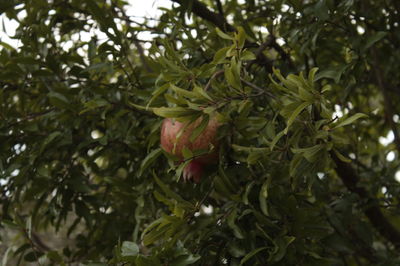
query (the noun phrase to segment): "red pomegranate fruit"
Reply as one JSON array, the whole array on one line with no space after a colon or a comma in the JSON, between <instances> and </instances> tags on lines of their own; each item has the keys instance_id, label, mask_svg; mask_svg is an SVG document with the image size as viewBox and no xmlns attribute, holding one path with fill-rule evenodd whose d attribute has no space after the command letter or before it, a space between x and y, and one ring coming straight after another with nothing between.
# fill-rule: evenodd
<instances>
[{"instance_id":1,"label":"red pomegranate fruit","mask_svg":"<svg viewBox=\"0 0 400 266\"><path fill-rule=\"evenodd\" d=\"M210 118L209 123L199 136L192 142L190 139L194 129L198 127L201 122L201 118L188 125L169 118L165 118L162 124L161 131L161 147L167 152L176 156L182 160L184 159L183 152L183 148L185 147L193 152L201 150L208 150L212 147L214 148L208 153L197 156L191 160L189 164L183 169L183 176L184 180L192 180L197 183L200 181L204 173L204 169L207 165L216 164L218 161L218 150L217 131L219 124L215 118Z\"/></svg>"}]
</instances>

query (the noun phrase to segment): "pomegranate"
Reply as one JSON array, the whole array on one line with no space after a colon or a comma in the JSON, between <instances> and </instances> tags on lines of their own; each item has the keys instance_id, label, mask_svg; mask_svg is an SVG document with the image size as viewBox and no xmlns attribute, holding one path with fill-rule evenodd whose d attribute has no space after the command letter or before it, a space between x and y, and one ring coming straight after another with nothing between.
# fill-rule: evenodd
<instances>
[{"instance_id":1,"label":"pomegranate","mask_svg":"<svg viewBox=\"0 0 400 266\"><path fill-rule=\"evenodd\" d=\"M189 125L174 120L170 118L165 118L162 124L161 131L161 147L167 152L176 156L183 161L184 157L182 152L184 147L185 147L193 152L201 150L210 150L211 146L214 149L208 153L197 156L194 157L183 170L183 176L184 180L194 180L197 184L204 173L204 169L207 165L216 164L218 161L218 150L217 131L219 124L215 118L211 118L208 124L201 134L191 143L190 139L194 129L201 123L201 118Z\"/></svg>"}]
</instances>

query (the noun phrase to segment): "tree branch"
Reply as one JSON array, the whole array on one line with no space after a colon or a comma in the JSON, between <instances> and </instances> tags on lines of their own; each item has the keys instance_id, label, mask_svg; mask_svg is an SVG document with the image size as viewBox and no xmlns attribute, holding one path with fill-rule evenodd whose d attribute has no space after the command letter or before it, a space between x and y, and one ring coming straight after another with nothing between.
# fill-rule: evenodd
<instances>
[{"instance_id":1,"label":"tree branch","mask_svg":"<svg viewBox=\"0 0 400 266\"><path fill-rule=\"evenodd\" d=\"M208 9L206 5L202 3L197 0L192 0L192 12L198 16L212 23L223 31L226 32L233 32L237 29L229 24L223 16ZM264 67L268 73L272 73L272 64L270 60L262 53L267 47L271 47L275 49L281 56L285 60L290 59L286 52L276 43L275 38L272 36L263 44L261 46L255 43L247 42L246 40L245 47L260 47L257 51L261 52L256 52L257 58L251 64L255 63L259 65ZM186 0L172 0L170 1L178 3L181 5ZM290 62L289 66L293 66Z\"/></svg>"},{"instance_id":2,"label":"tree branch","mask_svg":"<svg viewBox=\"0 0 400 266\"><path fill-rule=\"evenodd\" d=\"M224 14L221 2L220 0L216 0L216 2L219 14L223 17L224 17Z\"/></svg>"},{"instance_id":3,"label":"tree branch","mask_svg":"<svg viewBox=\"0 0 400 266\"><path fill-rule=\"evenodd\" d=\"M7 124L7 128L10 128L21 123L26 121L30 121L47 114L55 110L55 108L50 108L50 109L40 112L27 114L25 117L19 118L20 119L12 123Z\"/></svg>"},{"instance_id":4,"label":"tree branch","mask_svg":"<svg viewBox=\"0 0 400 266\"><path fill-rule=\"evenodd\" d=\"M378 200L370 195L365 188L359 186L359 179L355 171L351 166L351 165L340 160L334 152L331 152L331 156L336 165L336 171L338 175L341 179L345 186L352 192L357 194L362 200L366 200L366 206L364 212L372 224L375 228L382 236L390 241L397 249L400 248L400 232L389 222L380 209Z\"/></svg>"},{"instance_id":5,"label":"tree branch","mask_svg":"<svg viewBox=\"0 0 400 266\"><path fill-rule=\"evenodd\" d=\"M260 93L256 95L259 95L264 94L276 100L277 98L277 97L268 91L265 90L250 82L242 78L240 78L241 82L242 82L246 85L254 89Z\"/></svg>"},{"instance_id":6,"label":"tree branch","mask_svg":"<svg viewBox=\"0 0 400 266\"><path fill-rule=\"evenodd\" d=\"M235 31L235 28L229 24L227 22L224 17L220 15L209 10L206 5L196 0L192 0L192 11L198 16L212 23L223 31L226 31L231 32ZM187 0L170 0L177 3L181 5Z\"/></svg>"}]
</instances>

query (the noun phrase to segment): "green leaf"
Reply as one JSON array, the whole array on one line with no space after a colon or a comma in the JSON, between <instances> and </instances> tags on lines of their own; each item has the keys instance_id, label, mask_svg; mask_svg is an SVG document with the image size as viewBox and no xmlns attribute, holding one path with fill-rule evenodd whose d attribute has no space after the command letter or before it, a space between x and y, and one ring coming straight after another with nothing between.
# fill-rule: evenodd
<instances>
[{"instance_id":1,"label":"green leaf","mask_svg":"<svg viewBox=\"0 0 400 266\"><path fill-rule=\"evenodd\" d=\"M327 78L332 79L336 82L334 83L339 83L341 77L345 70L347 69L348 65L339 65L337 66L333 66L325 69L319 72L315 77L315 81L317 81L323 78Z\"/></svg>"},{"instance_id":2,"label":"green leaf","mask_svg":"<svg viewBox=\"0 0 400 266\"><path fill-rule=\"evenodd\" d=\"M244 61L246 61L255 60L256 58L255 54L248 50L244 50L241 54L240 59Z\"/></svg>"},{"instance_id":3,"label":"green leaf","mask_svg":"<svg viewBox=\"0 0 400 266\"><path fill-rule=\"evenodd\" d=\"M153 108L139 105L137 104L135 104L129 101L127 101L127 103L129 106L134 108L138 110L145 111L153 112Z\"/></svg>"},{"instance_id":4,"label":"green leaf","mask_svg":"<svg viewBox=\"0 0 400 266\"><path fill-rule=\"evenodd\" d=\"M312 93L302 86L301 85L298 89L299 94L299 98L304 101L311 103L314 102L315 97L314 96Z\"/></svg>"},{"instance_id":5,"label":"green leaf","mask_svg":"<svg viewBox=\"0 0 400 266\"><path fill-rule=\"evenodd\" d=\"M355 113L357 114L350 116L352 117L345 118L344 120L342 119L332 128L334 129L348 125L352 123L358 119L366 117L369 117L365 114L361 113Z\"/></svg>"},{"instance_id":6,"label":"green leaf","mask_svg":"<svg viewBox=\"0 0 400 266\"><path fill-rule=\"evenodd\" d=\"M237 30L238 31L237 34L235 34L236 39L238 48L241 49L242 49L246 40L246 34L243 28L244 27L239 26Z\"/></svg>"},{"instance_id":7,"label":"green leaf","mask_svg":"<svg viewBox=\"0 0 400 266\"><path fill-rule=\"evenodd\" d=\"M363 48L366 50L385 37L388 33L383 31L378 31L373 35L368 38L365 42L365 44Z\"/></svg>"},{"instance_id":8,"label":"green leaf","mask_svg":"<svg viewBox=\"0 0 400 266\"><path fill-rule=\"evenodd\" d=\"M112 68L109 63L97 63L88 67L82 71L82 73L91 72L106 72L112 69Z\"/></svg>"},{"instance_id":9,"label":"green leaf","mask_svg":"<svg viewBox=\"0 0 400 266\"><path fill-rule=\"evenodd\" d=\"M171 228L171 224L170 223L166 225L165 225L160 228L158 228L154 229L147 233L145 235L143 238L143 245L148 246L161 239L162 239L164 234Z\"/></svg>"},{"instance_id":10,"label":"green leaf","mask_svg":"<svg viewBox=\"0 0 400 266\"><path fill-rule=\"evenodd\" d=\"M248 205L249 203L248 196L252 188L255 184L255 183L256 182L252 181L246 185L246 189L242 197L242 200L245 205Z\"/></svg>"},{"instance_id":11,"label":"green leaf","mask_svg":"<svg viewBox=\"0 0 400 266\"><path fill-rule=\"evenodd\" d=\"M161 148L157 148L149 153L142 161L138 174L140 177L144 172L144 171L148 169L151 164L162 154L162 150Z\"/></svg>"},{"instance_id":12,"label":"green leaf","mask_svg":"<svg viewBox=\"0 0 400 266\"><path fill-rule=\"evenodd\" d=\"M207 126L209 122L209 116L207 115L203 115L205 116L202 116L200 124L196 126L189 138L190 142L194 142L201 134L205 129Z\"/></svg>"},{"instance_id":13,"label":"green leaf","mask_svg":"<svg viewBox=\"0 0 400 266\"><path fill-rule=\"evenodd\" d=\"M174 97L173 95L169 94L164 94L164 97L169 104L180 106L184 105L188 105L190 102L186 99L180 96Z\"/></svg>"},{"instance_id":14,"label":"green leaf","mask_svg":"<svg viewBox=\"0 0 400 266\"><path fill-rule=\"evenodd\" d=\"M39 155L40 154L44 151L46 147L58 137L62 135L63 134L59 131L56 131L47 136L45 140L42 143L41 147L39 151Z\"/></svg>"},{"instance_id":15,"label":"green leaf","mask_svg":"<svg viewBox=\"0 0 400 266\"><path fill-rule=\"evenodd\" d=\"M281 73L279 69L277 69L273 68L273 74L282 82L284 86L283 86L279 84L270 76L270 80L272 81L274 85L277 89L290 94L297 95L298 88L296 84L297 83L295 83L284 78Z\"/></svg>"},{"instance_id":16,"label":"green leaf","mask_svg":"<svg viewBox=\"0 0 400 266\"><path fill-rule=\"evenodd\" d=\"M331 91L332 90L332 86L328 84L326 84L326 86L325 84L321 90L321 93L326 93L324 92Z\"/></svg>"},{"instance_id":17,"label":"green leaf","mask_svg":"<svg viewBox=\"0 0 400 266\"><path fill-rule=\"evenodd\" d=\"M237 217L237 211L235 207L231 212L227 219L228 226L232 229L234 234L236 238L240 239L244 239L244 236L241 229L236 225L235 221Z\"/></svg>"},{"instance_id":18,"label":"green leaf","mask_svg":"<svg viewBox=\"0 0 400 266\"><path fill-rule=\"evenodd\" d=\"M180 96L182 96L191 99L195 99L197 98L197 94L191 91L185 90L176 86L172 84L170 84L170 88Z\"/></svg>"},{"instance_id":19,"label":"green leaf","mask_svg":"<svg viewBox=\"0 0 400 266\"><path fill-rule=\"evenodd\" d=\"M316 145L311 147L303 148L293 148L291 149L293 153L302 153L306 160L310 162L315 162L318 158L317 159L318 152L325 146L322 144L318 144Z\"/></svg>"},{"instance_id":20,"label":"green leaf","mask_svg":"<svg viewBox=\"0 0 400 266\"><path fill-rule=\"evenodd\" d=\"M121 249L121 254L123 257L130 256L136 256L139 252L139 248L137 244L133 242L128 241L124 241L122 244Z\"/></svg>"},{"instance_id":21,"label":"green leaf","mask_svg":"<svg viewBox=\"0 0 400 266\"><path fill-rule=\"evenodd\" d=\"M48 95L49 99L51 104L61 109L69 109L70 107L70 102L65 96L60 93L56 92L49 92Z\"/></svg>"},{"instance_id":22,"label":"green leaf","mask_svg":"<svg viewBox=\"0 0 400 266\"><path fill-rule=\"evenodd\" d=\"M276 144L280 139L281 137L285 135L285 130L283 130L277 134L272 141L270 145L270 150L272 151L274 148Z\"/></svg>"},{"instance_id":23,"label":"green leaf","mask_svg":"<svg viewBox=\"0 0 400 266\"><path fill-rule=\"evenodd\" d=\"M263 153L271 151L269 147L248 147L235 144L232 144L231 146L235 151L240 152L245 152L250 153L254 152Z\"/></svg>"},{"instance_id":24,"label":"green leaf","mask_svg":"<svg viewBox=\"0 0 400 266\"><path fill-rule=\"evenodd\" d=\"M59 265L66 265L63 262L62 256L56 251L49 251L46 255L51 261L59 263Z\"/></svg>"},{"instance_id":25,"label":"green leaf","mask_svg":"<svg viewBox=\"0 0 400 266\"><path fill-rule=\"evenodd\" d=\"M309 71L308 80L311 85L313 83L315 78L315 74L318 72L319 68L315 67L313 68Z\"/></svg>"},{"instance_id":26,"label":"green leaf","mask_svg":"<svg viewBox=\"0 0 400 266\"><path fill-rule=\"evenodd\" d=\"M311 104L308 102L303 102L297 107L289 118L287 122L287 126L284 131L284 134L288 134L287 133L289 129L289 128L295 120L300 113L307 107Z\"/></svg>"},{"instance_id":27,"label":"green leaf","mask_svg":"<svg viewBox=\"0 0 400 266\"><path fill-rule=\"evenodd\" d=\"M227 55L227 51L231 48L229 47L224 47L220 49L214 54L214 57L212 63L212 64L216 64L215 65L223 63L226 59Z\"/></svg>"},{"instance_id":28,"label":"green leaf","mask_svg":"<svg viewBox=\"0 0 400 266\"><path fill-rule=\"evenodd\" d=\"M212 101L213 100L210 96L202 87L195 85L193 91L193 92L197 94L197 97L201 97L205 99L206 100Z\"/></svg>"},{"instance_id":29,"label":"green leaf","mask_svg":"<svg viewBox=\"0 0 400 266\"><path fill-rule=\"evenodd\" d=\"M274 241L277 248L276 252L271 256L270 260L274 262L280 261L285 256L287 248L296 238L292 236L282 236L284 237L279 237L276 239Z\"/></svg>"},{"instance_id":30,"label":"green leaf","mask_svg":"<svg viewBox=\"0 0 400 266\"><path fill-rule=\"evenodd\" d=\"M193 158L193 153L190 149L185 146L184 146L182 150L182 154L184 158L185 159L189 159Z\"/></svg>"},{"instance_id":31,"label":"green leaf","mask_svg":"<svg viewBox=\"0 0 400 266\"><path fill-rule=\"evenodd\" d=\"M78 113L80 114L80 115L94 109L106 106L110 105L109 104L107 101L101 98L97 98L89 101L85 103L84 102L85 109Z\"/></svg>"},{"instance_id":32,"label":"green leaf","mask_svg":"<svg viewBox=\"0 0 400 266\"><path fill-rule=\"evenodd\" d=\"M152 96L147 105L146 108L148 108L154 101L156 99L167 90L170 86L170 84L166 83L168 84L165 84L159 87L154 91L152 92Z\"/></svg>"},{"instance_id":33,"label":"green leaf","mask_svg":"<svg viewBox=\"0 0 400 266\"><path fill-rule=\"evenodd\" d=\"M327 20L329 17L329 11L328 7L326 3L326 0L319 0L317 4L315 6L314 11L316 16L323 21Z\"/></svg>"},{"instance_id":34,"label":"green leaf","mask_svg":"<svg viewBox=\"0 0 400 266\"><path fill-rule=\"evenodd\" d=\"M306 84L304 84L302 79L298 76L293 74L289 74L286 78L286 80L290 82L299 88L300 87L302 87Z\"/></svg>"},{"instance_id":35,"label":"green leaf","mask_svg":"<svg viewBox=\"0 0 400 266\"><path fill-rule=\"evenodd\" d=\"M138 257L137 255L135 262L135 266L158 266L162 264L156 259L158 258L154 257L140 255Z\"/></svg>"},{"instance_id":36,"label":"green leaf","mask_svg":"<svg viewBox=\"0 0 400 266\"><path fill-rule=\"evenodd\" d=\"M225 78L229 85L238 90L241 88L240 72L240 68L239 66L236 62L234 57L232 57L230 66L228 66L226 65L224 71L225 69L224 75L225 73Z\"/></svg>"},{"instance_id":37,"label":"green leaf","mask_svg":"<svg viewBox=\"0 0 400 266\"><path fill-rule=\"evenodd\" d=\"M348 158L341 154L338 150L334 149L333 149L337 157L342 161L347 163L351 163L351 159Z\"/></svg>"},{"instance_id":38,"label":"green leaf","mask_svg":"<svg viewBox=\"0 0 400 266\"><path fill-rule=\"evenodd\" d=\"M2 41L0 41L0 46L1 46L11 51L15 51L15 48L12 46Z\"/></svg>"},{"instance_id":39,"label":"green leaf","mask_svg":"<svg viewBox=\"0 0 400 266\"><path fill-rule=\"evenodd\" d=\"M217 35L222 38L228 40L233 40L235 39L231 36L225 33L218 28L215 28Z\"/></svg>"},{"instance_id":40,"label":"green leaf","mask_svg":"<svg viewBox=\"0 0 400 266\"><path fill-rule=\"evenodd\" d=\"M171 260L171 265L178 266L183 266L190 265L198 261L201 257L202 256L190 254L185 254L180 256L176 259L172 261Z\"/></svg>"},{"instance_id":41,"label":"green leaf","mask_svg":"<svg viewBox=\"0 0 400 266\"><path fill-rule=\"evenodd\" d=\"M240 265L243 265L245 263L255 255L260 252L268 248L266 247L261 247L259 248L258 248L254 250L249 253L240 261Z\"/></svg>"},{"instance_id":42,"label":"green leaf","mask_svg":"<svg viewBox=\"0 0 400 266\"><path fill-rule=\"evenodd\" d=\"M267 203L268 193L268 189L271 182L271 178L267 178L267 179L263 184L260 190L259 195L259 201L261 210L264 215L269 216L268 208Z\"/></svg>"},{"instance_id":43,"label":"green leaf","mask_svg":"<svg viewBox=\"0 0 400 266\"><path fill-rule=\"evenodd\" d=\"M153 111L156 115L167 118L175 118L193 115L194 114L197 112L183 107L160 107L158 108L152 108Z\"/></svg>"},{"instance_id":44,"label":"green leaf","mask_svg":"<svg viewBox=\"0 0 400 266\"><path fill-rule=\"evenodd\" d=\"M153 176L155 180L158 185L167 196L174 199L180 203L180 204L184 204L187 208L193 208L193 205L189 202L185 200L180 196L176 193L174 192L164 183L153 173Z\"/></svg>"}]
</instances>

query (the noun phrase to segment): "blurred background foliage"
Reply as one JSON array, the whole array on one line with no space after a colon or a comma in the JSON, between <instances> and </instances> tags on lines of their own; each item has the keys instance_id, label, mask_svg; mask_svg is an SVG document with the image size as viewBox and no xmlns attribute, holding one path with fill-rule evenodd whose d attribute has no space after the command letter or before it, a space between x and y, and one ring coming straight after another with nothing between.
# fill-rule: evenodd
<instances>
[{"instance_id":1,"label":"blurred background foliage","mask_svg":"<svg viewBox=\"0 0 400 266\"><path fill-rule=\"evenodd\" d=\"M127 15L128 2L120 0L7 0L0 5L0 13L19 23L13 39L18 41L17 48L0 39L0 221L2 265L261 265L398 265L400 244L399 195L399 166L400 138L399 134L400 2L393 0L250 0L246 1L198 0L173 0L159 18L144 18ZM218 137L221 144L218 166L210 168L200 184L180 180L181 168L158 147L162 116L188 121L215 116L222 123ZM144 33L151 35L151 39L141 39Z\"/></svg>"}]
</instances>

